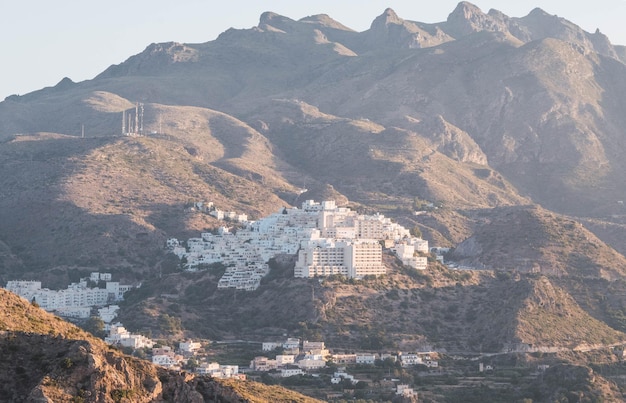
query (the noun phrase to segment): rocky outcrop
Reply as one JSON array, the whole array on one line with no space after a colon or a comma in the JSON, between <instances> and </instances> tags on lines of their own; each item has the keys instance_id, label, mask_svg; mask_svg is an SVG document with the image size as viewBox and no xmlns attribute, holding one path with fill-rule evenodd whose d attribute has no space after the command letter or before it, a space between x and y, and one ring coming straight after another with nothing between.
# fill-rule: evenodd
<instances>
[{"instance_id":1,"label":"rocky outcrop","mask_svg":"<svg viewBox=\"0 0 626 403\"><path fill-rule=\"evenodd\" d=\"M423 134L429 137L433 140L435 147L438 151L456 161L473 163L486 166L488 162L485 154L468 133L449 123L440 114L433 119L422 123L420 130Z\"/></svg>"},{"instance_id":2,"label":"rocky outcrop","mask_svg":"<svg viewBox=\"0 0 626 403\"><path fill-rule=\"evenodd\" d=\"M238 390L235 384L225 384L211 378L158 367L147 361L125 355L115 348L29 303L25 300L0 288L0 349L3 353L0 362L0 401L65 402L74 401L107 403L122 402L242 402L249 401L250 397ZM316 400L284 390L286 401L314 402ZM263 386L258 386L256 398L263 398Z\"/></svg>"}]
</instances>

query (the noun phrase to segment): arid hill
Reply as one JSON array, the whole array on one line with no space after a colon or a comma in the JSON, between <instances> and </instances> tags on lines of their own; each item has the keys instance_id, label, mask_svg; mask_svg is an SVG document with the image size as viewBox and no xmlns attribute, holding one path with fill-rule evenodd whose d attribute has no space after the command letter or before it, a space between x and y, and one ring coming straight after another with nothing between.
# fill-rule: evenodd
<instances>
[{"instance_id":1,"label":"arid hill","mask_svg":"<svg viewBox=\"0 0 626 403\"><path fill-rule=\"evenodd\" d=\"M296 202L300 189L332 187L338 196L374 209L408 211L417 200L441 203L452 209L482 208L537 203L556 212L589 217L607 225L620 224L626 183L623 177L623 102L626 52L599 32L588 33L571 22L536 9L523 18L509 17L493 9L487 13L463 1L444 22L428 24L400 18L391 8L384 11L365 32L356 32L323 14L296 21L270 12L262 14L257 27L227 30L215 40L200 44L161 43L149 45L144 52L106 70L92 80L76 83L64 78L58 85L21 96L11 96L0 103L0 149L2 188L0 195L0 238L12 255L29 267L106 264L142 270L154 265L155 252L167 235L182 236L217 224L208 218L186 214L184 208L189 201L212 201L226 209L236 209L255 217ZM140 131L144 137L120 137L124 125L126 132ZM618 237L611 235L604 240L616 245ZM448 237L441 242L457 243Z\"/></svg>"},{"instance_id":2,"label":"arid hill","mask_svg":"<svg viewBox=\"0 0 626 403\"><path fill-rule=\"evenodd\" d=\"M315 402L315 400L281 388L245 382L233 383L171 371L153 365L149 362L125 355L76 327L30 304L23 299L0 289L0 344L4 356L0 363L0 401L13 402L31 401L76 402L163 402L167 401L186 402L222 401L227 402Z\"/></svg>"},{"instance_id":3,"label":"arid hill","mask_svg":"<svg viewBox=\"0 0 626 403\"><path fill-rule=\"evenodd\" d=\"M421 273L402 266L390 255L385 257L390 272L383 278L358 281L335 278L319 281L293 278L293 266L286 264L274 264L271 273L258 290L251 292L217 290L217 282L223 270L216 268L197 273L174 273L146 282L141 288L130 293L123 305L121 319L132 329L161 336L262 340L277 338L285 334L323 340L334 349L388 351L433 348L444 351L471 352L500 352L509 349L525 351L526 347L574 349L582 345L611 345L626 341L626 325L615 322L613 308L589 297L596 289L582 281L563 282L558 279L535 274L485 271L454 271L433 263L428 271ZM618 305L625 288L621 283L606 290L605 298L614 298L613 305ZM180 323L174 331L167 323L167 316L180 318ZM599 288L607 280L588 279ZM568 290L574 290L576 298L569 295ZM585 291L587 298L579 298Z\"/></svg>"},{"instance_id":4,"label":"arid hill","mask_svg":"<svg viewBox=\"0 0 626 403\"><path fill-rule=\"evenodd\" d=\"M15 278L43 279L45 286L60 286L88 271L108 270L123 281L144 281L144 287L129 294L121 315L127 326L161 332L159 318L174 314L182 319L179 333L214 338L292 334L323 337L332 345L349 348L414 348L433 345L449 351L496 352L542 347L571 351L583 346L622 344L626 330L625 163L626 48L614 45L599 31L590 34L569 21L536 9L523 17L512 17L462 1L444 22L426 23L404 19L388 8L363 32L357 32L323 14L296 20L267 11L251 29L229 29L213 41L199 44L159 43L82 83L64 79L58 85L0 101L0 284ZM216 290L220 269L186 274L163 246L169 236L185 239L224 224L197 208L197 202L213 202L220 209L241 212L254 220L305 199L332 199L365 213L382 212L410 228L418 228L433 245L453 248L448 258L475 270L450 270L433 262L427 273L412 272L386 254L387 277L359 282L334 278L323 282L292 279L287 265L272 273L255 293ZM77 337L46 335L55 319L7 297L20 313L21 328L9 328L15 321L4 319L3 344L18 359L28 343L38 347L32 358L4 362L5 374L35 373L22 389L5 390L13 396L77 396L82 385L90 391L119 370L147 401L162 396L206 396L216 384L171 374L123 356L67 327ZM585 369L566 367L545 375L594 383L594 374ZM107 397L133 388L113 380L103 386ZM546 388L541 396L557 399Z\"/></svg>"}]
</instances>

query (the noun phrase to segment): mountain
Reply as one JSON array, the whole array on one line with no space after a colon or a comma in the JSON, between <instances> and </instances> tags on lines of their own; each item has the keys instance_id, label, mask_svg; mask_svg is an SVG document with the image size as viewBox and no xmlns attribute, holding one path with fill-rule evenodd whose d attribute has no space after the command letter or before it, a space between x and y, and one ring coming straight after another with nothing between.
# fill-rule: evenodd
<instances>
[{"instance_id":1,"label":"mountain","mask_svg":"<svg viewBox=\"0 0 626 403\"><path fill-rule=\"evenodd\" d=\"M269 401L314 402L318 401L284 389L245 382L236 385L231 383L164 369L143 360L124 355L114 348L74 326L30 304L25 300L0 288L0 343L5 356L0 362L0 401L51 401L118 402L122 401L145 402L160 402L167 401L190 402L216 401L231 402L262 402Z\"/></svg>"},{"instance_id":2,"label":"mountain","mask_svg":"<svg viewBox=\"0 0 626 403\"><path fill-rule=\"evenodd\" d=\"M616 48L600 33L587 33L573 23L536 9L523 18L509 17L493 9L486 13L470 3L461 2L444 22L429 24L406 20L388 8L363 32L356 32L323 14L296 21L270 12L261 15L258 26L248 29L229 29L213 41L201 44L151 43L145 51L105 70L92 80L76 83L64 78L58 85L21 96L10 96L0 104L0 240L3 244L1 280L54 269L56 274L104 267L126 275L131 271L149 275L164 262L163 243L168 236L186 238L220 224L210 216L190 209L194 202L213 202L220 208L246 213L254 219L306 198L334 197L365 211L381 211L420 227L440 245L459 245L458 254L476 244L484 253L465 257L478 266L529 269L523 259L540 256L543 273L565 273L573 260L550 253L550 243L580 238L576 224L551 235L537 233L530 251L508 250L502 256L489 252L501 242L515 245L524 233L501 231L505 235L493 238L494 225L476 226L475 217L484 213L498 223L501 208L536 204L585 222L616 249L621 245L624 183L622 90L626 68ZM593 275L614 279L624 274L609 267L622 256L605 254L609 260ZM445 208L417 219L408 214L415 206L429 201ZM142 131L142 136L121 136L123 126L127 132ZM503 263L508 253L521 255Z\"/></svg>"},{"instance_id":3,"label":"mountain","mask_svg":"<svg viewBox=\"0 0 626 403\"><path fill-rule=\"evenodd\" d=\"M58 85L0 101L0 282L18 278L42 280L46 286L61 286L91 271L110 271L123 281L144 281L144 287L129 294L121 315L130 327L162 333L157 316L180 315L181 333L217 338L277 336L284 333L323 337L332 345L369 349L433 346L450 351L480 352L527 351L532 345L573 354L578 348L623 344L626 325L624 221L625 163L626 47L614 46L599 30L590 34L571 22L537 8L522 18L460 2L444 22L426 23L406 19L388 8L360 33L323 14L296 20L270 12L261 14L257 27L228 30L212 41L198 44L156 43L89 80L77 83L65 77ZM386 254L387 277L356 282L333 279L324 282L291 279L289 264L272 272L258 291L243 294L215 288L221 269L186 274L163 247L168 236L185 239L224 224L196 208L199 201L256 219L305 199L331 199L364 213L382 212L409 228L418 228L433 245L453 248L447 258L470 270L452 270L433 262L428 273L413 273ZM605 389L606 383L585 368L558 367L547 378L578 379ZM50 351L70 350L81 356L81 348L65 344ZM24 394L47 385L41 383L18 392ZM536 395L556 399L546 387Z\"/></svg>"},{"instance_id":4,"label":"mountain","mask_svg":"<svg viewBox=\"0 0 626 403\"><path fill-rule=\"evenodd\" d=\"M453 260L472 267L488 267L494 269L517 270L523 272L529 272L561 277L565 276L599 278L611 281L622 278L626 273L626 258L605 244L578 222L534 206L516 206L489 210L488 216L475 211L476 222L472 236L460 243L449 257Z\"/></svg>"}]
</instances>

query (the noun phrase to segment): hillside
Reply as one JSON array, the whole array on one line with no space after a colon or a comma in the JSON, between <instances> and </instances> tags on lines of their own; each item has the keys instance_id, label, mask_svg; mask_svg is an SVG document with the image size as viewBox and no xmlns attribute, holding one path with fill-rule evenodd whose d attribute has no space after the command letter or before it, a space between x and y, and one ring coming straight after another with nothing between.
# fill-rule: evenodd
<instances>
[{"instance_id":1,"label":"hillside","mask_svg":"<svg viewBox=\"0 0 626 403\"><path fill-rule=\"evenodd\" d=\"M194 375L165 370L148 362L124 355L76 327L30 304L26 301L10 293L0 289L0 343L4 356L0 363L0 400L5 401L106 402L161 402L166 401L189 402L218 401L231 402L312 402L317 401L288 390L245 382L238 383L224 382Z\"/></svg>"},{"instance_id":2,"label":"hillside","mask_svg":"<svg viewBox=\"0 0 626 403\"><path fill-rule=\"evenodd\" d=\"M155 264L136 250L153 257L165 234L181 236L217 224L206 217L188 217L181 208L188 200L207 200L257 217L295 201L300 188L333 186L339 196L372 208L409 210L416 199L441 203L456 210L536 203L558 212L592 217L605 225L616 225L624 213L621 201L626 185L622 176L621 108L626 67L617 49L600 32L589 34L570 22L536 9L524 18L509 17L492 9L488 14L464 1L442 23L428 24L404 19L388 8L364 32L356 32L327 16L314 16L297 21L272 13L263 13L256 28L226 31L215 40L201 44L152 43L145 51L109 68L93 80L77 83L65 78L59 85L21 96L12 96L0 103L0 152L2 176L0 240L28 267L47 265L93 265L95 261L123 267L134 266L144 270ZM142 138L120 138L123 111L133 120L136 102L143 102ZM70 259L61 240L78 233L85 235L72 243L77 250ZM80 217L84 225L63 225L49 215ZM99 250L89 243L97 237L107 245ZM445 237L440 241L455 244L457 240ZM77 141L83 126L86 139ZM32 249L27 238L40 246Z\"/></svg>"},{"instance_id":3,"label":"hillside","mask_svg":"<svg viewBox=\"0 0 626 403\"><path fill-rule=\"evenodd\" d=\"M617 224L624 213L621 201L626 185L622 176L624 146L621 140L624 66L620 51L602 33L587 33L571 22L536 9L523 18L509 17L493 9L487 13L463 1L444 22L429 24L404 19L388 8L364 32L356 32L322 14L297 21L269 12L261 15L258 26L248 29L230 29L211 42L199 44L151 43L145 51L107 69L92 80L76 83L64 78L58 85L21 96L11 96L0 103L1 215L0 241L8 246L8 252L28 267L110 265L144 271L155 265L153 257L167 235L181 236L217 225L210 218L186 215L183 206L191 200L207 201L257 217L295 202L301 188L333 188L339 197L382 211L410 211L416 200L440 203L452 209L478 209L537 203L556 212L592 217L604 226ZM143 103L142 137L119 137L123 125L133 129L137 102ZM65 223L67 217L80 217L79 224ZM440 242L454 244L459 240L443 236Z\"/></svg>"},{"instance_id":4,"label":"hillside","mask_svg":"<svg viewBox=\"0 0 626 403\"><path fill-rule=\"evenodd\" d=\"M579 222L534 206L517 206L512 207L473 211L466 214L474 219L473 234L456 247L450 258L468 266L496 269L513 269L524 272L540 273L551 276L564 276L602 278L611 281L623 278L626 273L626 259L612 248L605 244Z\"/></svg>"},{"instance_id":5,"label":"hillside","mask_svg":"<svg viewBox=\"0 0 626 403\"><path fill-rule=\"evenodd\" d=\"M434 348L451 353L558 351L563 365L545 376L590 399L597 395L571 386L572 378L613 398L614 387L585 367L594 357L571 358L582 348L623 344L626 332L625 161L626 48L613 45L599 30L590 34L572 22L537 9L519 18L461 2L444 22L416 22L387 8L361 33L323 14L296 20L270 12L263 13L255 27L228 30L212 41L196 44L154 43L90 80L77 83L66 77L58 85L0 101L0 286L13 279L37 279L50 288L62 287L93 271L108 271L123 283L144 284L128 294L119 317L129 329L150 332L156 337L260 340L292 335L324 340L337 349L387 351ZM290 263L276 264L257 291L216 290L223 266L195 273L182 272L180 262L163 248L169 236L183 240L231 223L217 220L195 204L213 202L218 209L245 213L252 221L307 199L332 199L363 214L382 213L408 228L419 230L431 245L451 248L445 259L464 267L457 271L432 261L427 272L411 271L386 252L387 276L375 279L294 279ZM122 355L71 326L6 294L0 294L0 342L10 358L0 362L1 394L21 399L46 396L63 401L88 392L87 399L110 399L131 393L139 401L203 398L222 391L236 401L242 397L228 385L167 372ZM568 394L537 382L537 400L554 400ZM17 375L24 383L8 382Z\"/></svg>"},{"instance_id":6,"label":"hillside","mask_svg":"<svg viewBox=\"0 0 626 403\"><path fill-rule=\"evenodd\" d=\"M591 286L581 281L573 281L568 284L533 274L525 275L486 271L454 271L433 263L427 272L417 272L398 264L392 256L385 256L389 272L384 278L357 281L332 278L321 282L317 280L293 279L293 264L273 264L272 271L255 292L217 291L217 282L222 272L219 268L197 273L176 273L146 282L141 288L130 293L123 306L121 320L132 329L150 333L157 337L195 337L223 340L234 339L271 340L285 334L323 340L334 349L388 351L436 348L444 351L471 352L498 352L511 348L524 350L527 344L535 347L573 349L580 345L607 345L626 341L626 326L611 320L611 309L587 296L583 307L566 291L575 287L591 290ZM623 287L613 286L605 295L623 295ZM175 328L168 324L167 317L181 318Z\"/></svg>"}]
</instances>

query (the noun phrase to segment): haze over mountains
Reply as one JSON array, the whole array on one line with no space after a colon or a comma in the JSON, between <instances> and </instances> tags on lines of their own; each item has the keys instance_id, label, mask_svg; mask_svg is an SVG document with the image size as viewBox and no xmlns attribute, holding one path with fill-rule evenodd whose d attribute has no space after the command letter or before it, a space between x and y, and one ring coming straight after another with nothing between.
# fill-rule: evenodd
<instances>
[{"instance_id":1,"label":"haze over mountains","mask_svg":"<svg viewBox=\"0 0 626 403\"><path fill-rule=\"evenodd\" d=\"M510 294L514 319L530 323L539 303L546 303L560 327L568 329L572 343L565 343L553 332L545 344L562 346L602 342L600 332L615 343L626 329L619 316L626 305L623 283L626 267L624 237L625 160L626 48L612 45L601 32L587 33L571 22L536 9L523 18L510 17L492 9L487 13L464 1L442 23L428 24L407 20L387 8L365 32L355 32L325 14L295 20L269 12L262 14L257 28L226 31L213 41L201 44L151 43L145 51L105 70L92 80L76 83L66 78L56 86L0 102L0 280L41 276L51 282L65 280L69 268L111 268L129 276L156 275L166 257L162 247L168 235L184 238L220 225L213 217L188 210L194 201L212 201L221 208L246 213L253 219L306 199L338 199L364 211L382 211L407 224L418 225L431 244L457 247L454 258L476 267L531 274L521 280L498 285L493 273L473 280L453 298L461 306L469 300L492 301ZM541 327L522 326L504 314L502 340L492 340L494 350L506 343L541 343ZM144 103L143 136L122 136L123 116L133 116L137 102ZM306 318L323 318L323 309L333 309L328 326L347 320L342 304L322 306L308 300ZM494 313L486 308L471 317L481 318L461 340L443 342L477 349L475 334ZM442 208L414 218L413 209L430 202ZM424 322L411 330L433 340L436 336ZM574 324L584 320L597 332L577 334ZM483 297L479 284L494 286L491 293ZM207 312L192 310L190 323ZM332 302L336 288L325 293ZM359 301L366 307L376 299ZM281 298L264 295L271 302Z\"/></svg>"}]
</instances>

